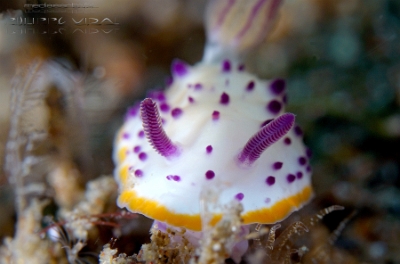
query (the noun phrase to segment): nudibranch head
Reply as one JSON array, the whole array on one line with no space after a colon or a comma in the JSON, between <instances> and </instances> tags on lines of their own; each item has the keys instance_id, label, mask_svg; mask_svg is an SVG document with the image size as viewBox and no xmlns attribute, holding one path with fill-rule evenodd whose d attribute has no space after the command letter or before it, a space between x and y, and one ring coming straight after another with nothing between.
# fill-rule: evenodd
<instances>
[{"instance_id":1,"label":"nudibranch head","mask_svg":"<svg viewBox=\"0 0 400 264\"><path fill-rule=\"evenodd\" d=\"M118 205L134 212L138 212L158 221L196 231L201 231L200 202L204 190L211 187L217 187L219 191L218 203L223 204L236 200L242 203L244 210L242 216L244 224L257 223L274 223L283 219L309 201L312 195L309 153L303 142L301 130L295 125L295 115L285 112L285 84L283 80L264 81L244 71L242 66L226 60L219 64L200 63L192 67L180 61L175 61L172 66L173 80L164 91L151 92L150 97L128 110L125 122L117 136L115 145L114 158L116 165L115 174L120 190ZM220 220L222 212L215 211L213 222Z\"/></svg>"}]
</instances>

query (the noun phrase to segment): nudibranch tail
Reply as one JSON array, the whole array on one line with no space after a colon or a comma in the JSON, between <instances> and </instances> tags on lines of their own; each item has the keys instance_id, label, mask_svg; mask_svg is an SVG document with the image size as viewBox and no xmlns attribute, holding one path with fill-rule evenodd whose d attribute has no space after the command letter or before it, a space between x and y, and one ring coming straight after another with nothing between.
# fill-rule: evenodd
<instances>
[{"instance_id":1,"label":"nudibranch tail","mask_svg":"<svg viewBox=\"0 0 400 264\"><path fill-rule=\"evenodd\" d=\"M143 100L140 106L140 110L142 119L142 123L145 135L154 149L161 155L165 157L168 157L177 153L178 149L176 145L174 145L163 129L160 114L156 104L151 98L147 98Z\"/></svg>"},{"instance_id":2,"label":"nudibranch tail","mask_svg":"<svg viewBox=\"0 0 400 264\"><path fill-rule=\"evenodd\" d=\"M273 120L261 128L255 135L250 138L241 152L238 158L241 163L247 162L250 164L257 160L264 151L270 146L276 142L289 132L289 131L294 125L295 115L291 113L286 113Z\"/></svg>"}]
</instances>

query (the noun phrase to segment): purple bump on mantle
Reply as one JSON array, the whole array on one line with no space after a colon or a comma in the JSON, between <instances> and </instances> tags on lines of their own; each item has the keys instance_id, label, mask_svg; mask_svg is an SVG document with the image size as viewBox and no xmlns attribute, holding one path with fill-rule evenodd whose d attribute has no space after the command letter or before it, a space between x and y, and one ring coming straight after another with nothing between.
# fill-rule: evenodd
<instances>
[{"instance_id":1,"label":"purple bump on mantle","mask_svg":"<svg viewBox=\"0 0 400 264\"><path fill-rule=\"evenodd\" d=\"M176 175L173 175L172 178L174 181L180 181L181 180L180 176Z\"/></svg>"},{"instance_id":2,"label":"purple bump on mantle","mask_svg":"<svg viewBox=\"0 0 400 264\"><path fill-rule=\"evenodd\" d=\"M160 110L163 112L168 112L170 110L170 106L166 103L164 103L164 102L160 104Z\"/></svg>"},{"instance_id":3,"label":"purple bump on mantle","mask_svg":"<svg viewBox=\"0 0 400 264\"><path fill-rule=\"evenodd\" d=\"M135 146L133 149L134 153L139 153L141 149L141 147L139 146Z\"/></svg>"},{"instance_id":4,"label":"purple bump on mantle","mask_svg":"<svg viewBox=\"0 0 400 264\"><path fill-rule=\"evenodd\" d=\"M145 161L147 158L147 154L145 152L141 152L141 154L140 152L138 156L141 161Z\"/></svg>"},{"instance_id":5,"label":"purple bump on mantle","mask_svg":"<svg viewBox=\"0 0 400 264\"><path fill-rule=\"evenodd\" d=\"M210 180L214 178L215 176L215 175L214 171L210 170L208 170L205 174L206 179Z\"/></svg>"},{"instance_id":6,"label":"purple bump on mantle","mask_svg":"<svg viewBox=\"0 0 400 264\"><path fill-rule=\"evenodd\" d=\"M253 90L255 86L255 82L253 81L251 81L247 84L246 89L248 91L252 91Z\"/></svg>"},{"instance_id":7,"label":"purple bump on mantle","mask_svg":"<svg viewBox=\"0 0 400 264\"><path fill-rule=\"evenodd\" d=\"M142 177L143 175L143 171L139 169L137 169L137 171L136 169L134 173L136 177Z\"/></svg>"},{"instance_id":8,"label":"purple bump on mantle","mask_svg":"<svg viewBox=\"0 0 400 264\"><path fill-rule=\"evenodd\" d=\"M265 181L267 185L271 186L275 184L275 177L273 176L268 176Z\"/></svg>"},{"instance_id":9,"label":"purple bump on mantle","mask_svg":"<svg viewBox=\"0 0 400 264\"><path fill-rule=\"evenodd\" d=\"M189 103L194 103L194 101L193 97L190 96L188 97Z\"/></svg>"},{"instance_id":10,"label":"purple bump on mantle","mask_svg":"<svg viewBox=\"0 0 400 264\"><path fill-rule=\"evenodd\" d=\"M271 101L267 104L267 108L270 112L274 114L278 114L282 108L282 104L278 101L277 100L273 100Z\"/></svg>"},{"instance_id":11,"label":"purple bump on mantle","mask_svg":"<svg viewBox=\"0 0 400 264\"><path fill-rule=\"evenodd\" d=\"M208 154L212 152L213 151L213 147L210 145L209 144L206 148L206 151Z\"/></svg>"},{"instance_id":12,"label":"purple bump on mantle","mask_svg":"<svg viewBox=\"0 0 400 264\"><path fill-rule=\"evenodd\" d=\"M296 176L292 174L288 174L287 176L287 180L290 184L291 183L296 179Z\"/></svg>"},{"instance_id":13,"label":"purple bump on mantle","mask_svg":"<svg viewBox=\"0 0 400 264\"><path fill-rule=\"evenodd\" d=\"M171 114L173 118L177 118L181 116L183 112L181 108L174 108L171 112Z\"/></svg>"},{"instance_id":14,"label":"purple bump on mantle","mask_svg":"<svg viewBox=\"0 0 400 264\"><path fill-rule=\"evenodd\" d=\"M282 162L277 162L273 163L273 168L274 170L278 170L282 168L283 164Z\"/></svg>"},{"instance_id":15,"label":"purple bump on mantle","mask_svg":"<svg viewBox=\"0 0 400 264\"><path fill-rule=\"evenodd\" d=\"M270 88L272 92L273 93L277 95L281 94L285 89L286 85L285 80L281 79L276 79L270 84Z\"/></svg>"},{"instance_id":16,"label":"purple bump on mantle","mask_svg":"<svg viewBox=\"0 0 400 264\"><path fill-rule=\"evenodd\" d=\"M222 71L225 72L230 72L231 68L231 64L229 60L224 60L222 64Z\"/></svg>"},{"instance_id":17,"label":"purple bump on mantle","mask_svg":"<svg viewBox=\"0 0 400 264\"><path fill-rule=\"evenodd\" d=\"M218 111L213 111L212 115L212 119L214 120L218 120L220 116L220 112Z\"/></svg>"},{"instance_id":18,"label":"purple bump on mantle","mask_svg":"<svg viewBox=\"0 0 400 264\"><path fill-rule=\"evenodd\" d=\"M185 76L189 71L189 66L184 62L180 60L176 59L172 62L172 71L173 75L180 77Z\"/></svg>"},{"instance_id":19,"label":"purple bump on mantle","mask_svg":"<svg viewBox=\"0 0 400 264\"><path fill-rule=\"evenodd\" d=\"M224 105L225 105L229 104L230 98L228 94L224 92L223 92L220 97L220 103Z\"/></svg>"},{"instance_id":20,"label":"purple bump on mantle","mask_svg":"<svg viewBox=\"0 0 400 264\"><path fill-rule=\"evenodd\" d=\"M243 200L244 196L244 194L243 193L239 193L235 195L235 199L237 199L239 201Z\"/></svg>"}]
</instances>

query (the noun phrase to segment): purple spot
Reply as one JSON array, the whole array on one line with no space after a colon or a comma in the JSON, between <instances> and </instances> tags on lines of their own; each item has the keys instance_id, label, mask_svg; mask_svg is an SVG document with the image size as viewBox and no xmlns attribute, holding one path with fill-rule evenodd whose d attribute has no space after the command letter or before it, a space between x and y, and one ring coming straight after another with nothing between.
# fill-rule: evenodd
<instances>
[{"instance_id":1,"label":"purple spot","mask_svg":"<svg viewBox=\"0 0 400 264\"><path fill-rule=\"evenodd\" d=\"M189 96L188 98L189 102L190 103L194 103L194 99L193 98Z\"/></svg>"},{"instance_id":2,"label":"purple spot","mask_svg":"<svg viewBox=\"0 0 400 264\"><path fill-rule=\"evenodd\" d=\"M125 139L129 139L130 138L130 134L128 133L123 133L122 137Z\"/></svg>"},{"instance_id":3,"label":"purple spot","mask_svg":"<svg viewBox=\"0 0 400 264\"><path fill-rule=\"evenodd\" d=\"M240 64L238 67L238 71L243 71L245 68L244 64Z\"/></svg>"},{"instance_id":4,"label":"purple spot","mask_svg":"<svg viewBox=\"0 0 400 264\"><path fill-rule=\"evenodd\" d=\"M157 91L151 91L149 92L147 97L149 97L155 100L157 100L161 102L161 101L165 101L166 98L164 93L163 91L159 91L155 90Z\"/></svg>"},{"instance_id":5,"label":"purple spot","mask_svg":"<svg viewBox=\"0 0 400 264\"><path fill-rule=\"evenodd\" d=\"M161 123L164 124L166 123L166 120L163 118L161 118Z\"/></svg>"},{"instance_id":6,"label":"purple spot","mask_svg":"<svg viewBox=\"0 0 400 264\"><path fill-rule=\"evenodd\" d=\"M166 179L171 180L172 175L168 175L167 177L166 175Z\"/></svg>"},{"instance_id":7,"label":"purple spot","mask_svg":"<svg viewBox=\"0 0 400 264\"><path fill-rule=\"evenodd\" d=\"M265 181L267 185L271 186L275 184L275 177L273 176L269 176L265 179L267 180Z\"/></svg>"},{"instance_id":8,"label":"purple spot","mask_svg":"<svg viewBox=\"0 0 400 264\"><path fill-rule=\"evenodd\" d=\"M143 138L145 135L143 130L142 130L138 132L138 136L139 138Z\"/></svg>"},{"instance_id":9,"label":"purple spot","mask_svg":"<svg viewBox=\"0 0 400 264\"><path fill-rule=\"evenodd\" d=\"M247 84L246 89L248 91L252 91L253 90L255 86L255 82L253 81L251 81Z\"/></svg>"},{"instance_id":10,"label":"purple spot","mask_svg":"<svg viewBox=\"0 0 400 264\"><path fill-rule=\"evenodd\" d=\"M138 104L137 102L136 104L129 108L128 109L126 115L126 117L124 118L134 117L138 114L140 106L139 102Z\"/></svg>"},{"instance_id":11,"label":"purple spot","mask_svg":"<svg viewBox=\"0 0 400 264\"><path fill-rule=\"evenodd\" d=\"M133 149L134 153L136 153L140 152L141 148L140 146L135 146Z\"/></svg>"},{"instance_id":12,"label":"purple spot","mask_svg":"<svg viewBox=\"0 0 400 264\"><path fill-rule=\"evenodd\" d=\"M225 72L230 72L231 68L231 64L229 60L224 60L222 64L222 71Z\"/></svg>"},{"instance_id":13,"label":"purple spot","mask_svg":"<svg viewBox=\"0 0 400 264\"><path fill-rule=\"evenodd\" d=\"M287 180L290 184L291 183L296 179L295 175L291 174L288 174L287 176Z\"/></svg>"},{"instance_id":14,"label":"purple spot","mask_svg":"<svg viewBox=\"0 0 400 264\"><path fill-rule=\"evenodd\" d=\"M225 105L229 104L230 98L228 94L224 92L223 92L220 98L220 103L224 105Z\"/></svg>"},{"instance_id":15,"label":"purple spot","mask_svg":"<svg viewBox=\"0 0 400 264\"><path fill-rule=\"evenodd\" d=\"M299 157L298 160L299 164L303 166L304 165L307 163L307 159L304 157Z\"/></svg>"},{"instance_id":16,"label":"purple spot","mask_svg":"<svg viewBox=\"0 0 400 264\"><path fill-rule=\"evenodd\" d=\"M311 167L309 166L307 166L306 169L307 172L311 172Z\"/></svg>"},{"instance_id":17,"label":"purple spot","mask_svg":"<svg viewBox=\"0 0 400 264\"><path fill-rule=\"evenodd\" d=\"M270 203L271 201L271 199L270 198L266 198L265 201L265 203Z\"/></svg>"},{"instance_id":18,"label":"purple spot","mask_svg":"<svg viewBox=\"0 0 400 264\"><path fill-rule=\"evenodd\" d=\"M180 176L176 175L172 176L172 179L175 181L180 181L181 180Z\"/></svg>"},{"instance_id":19,"label":"purple spot","mask_svg":"<svg viewBox=\"0 0 400 264\"><path fill-rule=\"evenodd\" d=\"M275 100L273 100L269 102L267 106L267 109L274 114L278 114L280 111L282 107L282 105L279 101Z\"/></svg>"},{"instance_id":20,"label":"purple spot","mask_svg":"<svg viewBox=\"0 0 400 264\"><path fill-rule=\"evenodd\" d=\"M147 154L143 152L141 152L138 156L141 161L145 161L147 158Z\"/></svg>"},{"instance_id":21,"label":"purple spot","mask_svg":"<svg viewBox=\"0 0 400 264\"><path fill-rule=\"evenodd\" d=\"M171 114L173 118L177 118L181 116L183 112L182 109L178 108L174 108L171 112Z\"/></svg>"},{"instance_id":22,"label":"purple spot","mask_svg":"<svg viewBox=\"0 0 400 264\"><path fill-rule=\"evenodd\" d=\"M261 127L263 127L272 121L274 120L272 119L267 119L269 120L265 120L261 125Z\"/></svg>"},{"instance_id":23,"label":"purple spot","mask_svg":"<svg viewBox=\"0 0 400 264\"><path fill-rule=\"evenodd\" d=\"M283 99L282 97L282 101L286 104L288 103L288 98L287 94L284 94Z\"/></svg>"},{"instance_id":24,"label":"purple spot","mask_svg":"<svg viewBox=\"0 0 400 264\"><path fill-rule=\"evenodd\" d=\"M202 89L202 87L203 87L201 83L196 83L194 86L195 89L198 90Z\"/></svg>"},{"instance_id":25,"label":"purple spot","mask_svg":"<svg viewBox=\"0 0 400 264\"><path fill-rule=\"evenodd\" d=\"M295 134L299 136L302 136L303 134L303 133L302 129L298 126L296 125L294 129Z\"/></svg>"},{"instance_id":26,"label":"purple spot","mask_svg":"<svg viewBox=\"0 0 400 264\"><path fill-rule=\"evenodd\" d=\"M206 179L210 180L214 178L215 177L215 173L211 170L208 170L205 174Z\"/></svg>"},{"instance_id":27,"label":"purple spot","mask_svg":"<svg viewBox=\"0 0 400 264\"><path fill-rule=\"evenodd\" d=\"M287 137L284 139L284 144L289 145L291 144L291 139Z\"/></svg>"},{"instance_id":28,"label":"purple spot","mask_svg":"<svg viewBox=\"0 0 400 264\"><path fill-rule=\"evenodd\" d=\"M178 76L181 77L187 74L189 70L188 71L189 66L187 64L180 60L175 59L172 63L172 70L173 74Z\"/></svg>"},{"instance_id":29,"label":"purple spot","mask_svg":"<svg viewBox=\"0 0 400 264\"><path fill-rule=\"evenodd\" d=\"M213 148L211 145L209 145L206 147L206 151L208 154L212 152Z\"/></svg>"},{"instance_id":30,"label":"purple spot","mask_svg":"<svg viewBox=\"0 0 400 264\"><path fill-rule=\"evenodd\" d=\"M286 84L284 79L276 79L270 84L270 88L273 93L277 95L281 94L285 89Z\"/></svg>"},{"instance_id":31,"label":"purple spot","mask_svg":"<svg viewBox=\"0 0 400 264\"><path fill-rule=\"evenodd\" d=\"M138 169L139 170L135 170L135 172L134 172L136 177L142 177L143 175L143 174L142 170Z\"/></svg>"},{"instance_id":32,"label":"purple spot","mask_svg":"<svg viewBox=\"0 0 400 264\"><path fill-rule=\"evenodd\" d=\"M303 177L303 173L299 171L299 172L296 173L296 175L297 179L301 179Z\"/></svg>"},{"instance_id":33,"label":"purple spot","mask_svg":"<svg viewBox=\"0 0 400 264\"><path fill-rule=\"evenodd\" d=\"M212 115L212 119L214 120L218 120L220 116L220 112L218 111L213 111Z\"/></svg>"},{"instance_id":34,"label":"purple spot","mask_svg":"<svg viewBox=\"0 0 400 264\"><path fill-rule=\"evenodd\" d=\"M170 76L166 78L165 81L166 86L169 86L173 84L173 78L174 77Z\"/></svg>"},{"instance_id":35,"label":"purple spot","mask_svg":"<svg viewBox=\"0 0 400 264\"><path fill-rule=\"evenodd\" d=\"M160 106L160 110L163 112L168 112L170 108L170 106L166 103L161 103Z\"/></svg>"},{"instance_id":36,"label":"purple spot","mask_svg":"<svg viewBox=\"0 0 400 264\"><path fill-rule=\"evenodd\" d=\"M243 200L244 196L244 194L243 193L239 193L235 195L235 199L237 199L239 201Z\"/></svg>"},{"instance_id":37,"label":"purple spot","mask_svg":"<svg viewBox=\"0 0 400 264\"><path fill-rule=\"evenodd\" d=\"M311 158L312 156L312 151L308 148L306 148L306 154L308 158Z\"/></svg>"},{"instance_id":38,"label":"purple spot","mask_svg":"<svg viewBox=\"0 0 400 264\"><path fill-rule=\"evenodd\" d=\"M282 162L275 162L273 165L273 169L278 170L282 168L283 164Z\"/></svg>"}]
</instances>

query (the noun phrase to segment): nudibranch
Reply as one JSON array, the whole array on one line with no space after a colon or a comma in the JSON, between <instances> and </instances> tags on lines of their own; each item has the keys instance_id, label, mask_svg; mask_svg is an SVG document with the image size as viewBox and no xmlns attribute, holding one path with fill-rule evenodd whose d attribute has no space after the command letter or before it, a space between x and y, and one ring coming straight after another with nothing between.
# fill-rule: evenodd
<instances>
[{"instance_id":1,"label":"nudibranch","mask_svg":"<svg viewBox=\"0 0 400 264\"><path fill-rule=\"evenodd\" d=\"M249 14L241 26L226 26L248 1L215 1L211 3L211 13L208 20L208 44L203 61L193 66L176 59L172 64L172 77L164 91L152 91L146 99L128 110L125 122L117 134L114 151L115 175L120 190L118 205L161 222L195 231L201 231L200 202L203 191L211 186L217 186L219 191L218 203L223 204L236 200L243 204L242 224L261 223L274 223L284 219L292 212L306 204L312 198L310 152L303 143L302 131L295 123L295 114L285 113L286 95L286 83L281 78L266 82L245 71L244 67L232 53L253 40L253 47L260 39L256 30L249 31L253 36L246 36L247 30L258 24L264 25L273 18L280 1L249 1L255 5L247 7ZM223 212L215 211L212 222L218 222ZM229 30L239 32L227 34Z\"/></svg>"}]
</instances>

